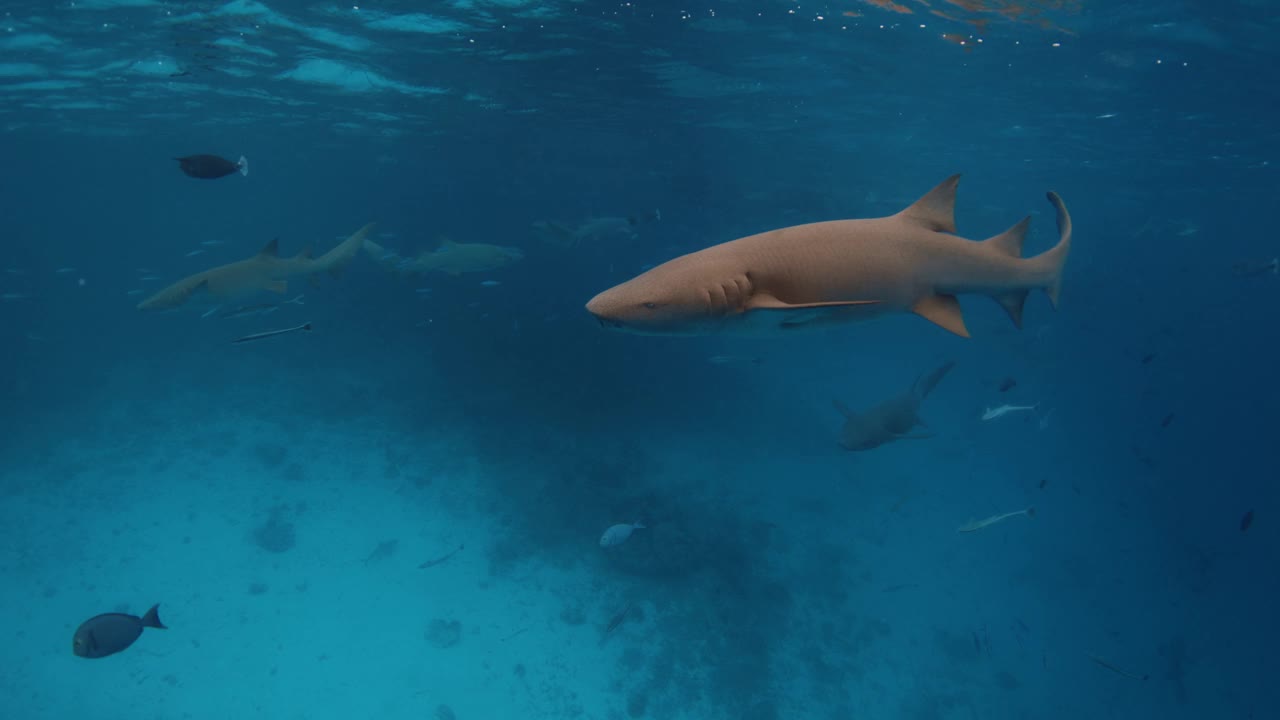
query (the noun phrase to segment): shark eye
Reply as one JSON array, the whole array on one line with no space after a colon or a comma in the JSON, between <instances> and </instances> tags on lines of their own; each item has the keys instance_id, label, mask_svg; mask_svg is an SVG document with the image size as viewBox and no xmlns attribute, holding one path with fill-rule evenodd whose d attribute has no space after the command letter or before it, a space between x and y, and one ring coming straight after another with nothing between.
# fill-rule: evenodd
<instances>
[{"instance_id":1,"label":"shark eye","mask_svg":"<svg viewBox=\"0 0 1280 720\"><path fill-rule=\"evenodd\" d=\"M643 306L648 309L656 309L657 305L656 303L652 302L646 302L642 304L644 305Z\"/></svg>"}]
</instances>

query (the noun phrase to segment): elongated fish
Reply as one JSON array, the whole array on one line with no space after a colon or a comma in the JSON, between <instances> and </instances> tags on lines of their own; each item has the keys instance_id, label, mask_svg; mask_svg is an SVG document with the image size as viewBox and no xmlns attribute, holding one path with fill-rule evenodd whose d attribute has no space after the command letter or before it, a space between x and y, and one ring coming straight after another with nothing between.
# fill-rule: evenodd
<instances>
[{"instance_id":1,"label":"elongated fish","mask_svg":"<svg viewBox=\"0 0 1280 720\"><path fill-rule=\"evenodd\" d=\"M312 326L310 322L294 327L263 332L245 336L232 341L235 344L249 342L301 331L311 332Z\"/></svg>"},{"instance_id":2,"label":"elongated fish","mask_svg":"<svg viewBox=\"0 0 1280 720\"><path fill-rule=\"evenodd\" d=\"M1032 506L1025 509L1009 512L992 516L979 521L971 520L957 529L957 533L974 532L1016 516L1024 515L1030 518L1035 516L1035 510Z\"/></svg>"}]
</instances>

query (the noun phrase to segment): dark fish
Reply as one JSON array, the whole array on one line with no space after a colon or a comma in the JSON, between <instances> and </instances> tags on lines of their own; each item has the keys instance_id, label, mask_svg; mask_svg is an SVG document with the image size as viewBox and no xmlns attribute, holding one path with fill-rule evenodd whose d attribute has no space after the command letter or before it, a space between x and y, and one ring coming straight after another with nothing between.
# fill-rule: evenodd
<instances>
[{"instance_id":1,"label":"dark fish","mask_svg":"<svg viewBox=\"0 0 1280 720\"><path fill-rule=\"evenodd\" d=\"M1240 529L1242 533L1248 530L1252 523L1254 518L1254 512L1250 510L1243 514L1240 524Z\"/></svg>"},{"instance_id":2,"label":"dark fish","mask_svg":"<svg viewBox=\"0 0 1280 720\"><path fill-rule=\"evenodd\" d=\"M436 558L426 561L418 566L420 570L433 567L443 563L448 560L460 551L464 549L465 545L461 543L458 547Z\"/></svg>"},{"instance_id":3,"label":"dark fish","mask_svg":"<svg viewBox=\"0 0 1280 720\"><path fill-rule=\"evenodd\" d=\"M1143 356L1141 360L1141 364L1146 365L1156 358L1156 353L1148 353Z\"/></svg>"},{"instance_id":4,"label":"dark fish","mask_svg":"<svg viewBox=\"0 0 1280 720\"><path fill-rule=\"evenodd\" d=\"M158 616L158 605L154 605L142 618L132 615L120 613L110 613L98 615L82 623L75 633L73 639L73 651L75 655L86 658L101 658L125 650L136 641L146 627L165 629Z\"/></svg>"},{"instance_id":5,"label":"dark fish","mask_svg":"<svg viewBox=\"0 0 1280 720\"><path fill-rule=\"evenodd\" d=\"M216 155L201 154L177 158L173 158L178 162L182 171L189 176L202 179L217 179L237 172L246 177L249 169L247 157L241 156L236 163Z\"/></svg>"},{"instance_id":6,"label":"dark fish","mask_svg":"<svg viewBox=\"0 0 1280 720\"><path fill-rule=\"evenodd\" d=\"M398 547L398 539L392 539L380 542L364 561L365 565L385 559L393 555Z\"/></svg>"},{"instance_id":7,"label":"dark fish","mask_svg":"<svg viewBox=\"0 0 1280 720\"><path fill-rule=\"evenodd\" d=\"M999 392L1006 392L1017 386L1017 381L1011 377L1006 377L999 383Z\"/></svg>"},{"instance_id":8,"label":"dark fish","mask_svg":"<svg viewBox=\"0 0 1280 720\"><path fill-rule=\"evenodd\" d=\"M309 332L313 329L310 322L295 327L282 329L263 332L245 336L232 341L234 344L248 342L300 331L305 331Z\"/></svg>"},{"instance_id":9,"label":"dark fish","mask_svg":"<svg viewBox=\"0 0 1280 720\"><path fill-rule=\"evenodd\" d=\"M1174 413L1168 413L1161 421L1160 426L1163 428L1167 428L1171 423L1174 418Z\"/></svg>"}]
</instances>

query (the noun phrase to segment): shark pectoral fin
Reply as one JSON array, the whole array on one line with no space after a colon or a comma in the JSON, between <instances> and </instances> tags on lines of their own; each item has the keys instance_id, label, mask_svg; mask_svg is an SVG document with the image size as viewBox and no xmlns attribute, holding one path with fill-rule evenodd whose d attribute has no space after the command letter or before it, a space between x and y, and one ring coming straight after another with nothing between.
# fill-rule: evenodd
<instances>
[{"instance_id":1,"label":"shark pectoral fin","mask_svg":"<svg viewBox=\"0 0 1280 720\"><path fill-rule=\"evenodd\" d=\"M833 407L847 419L851 419L854 417L854 413L844 403L839 400L833 400Z\"/></svg>"},{"instance_id":2,"label":"shark pectoral fin","mask_svg":"<svg viewBox=\"0 0 1280 720\"><path fill-rule=\"evenodd\" d=\"M267 290L279 294L284 294L288 288L288 284L286 280L274 280L269 282L263 287Z\"/></svg>"},{"instance_id":3,"label":"shark pectoral fin","mask_svg":"<svg viewBox=\"0 0 1280 720\"><path fill-rule=\"evenodd\" d=\"M966 338L971 337L964 322L960 304L954 295L932 294L920 299L912 309L913 312L953 333Z\"/></svg>"},{"instance_id":4,"label":"shark pectoral fin","mask_svg":"<svg viewBox=\"0 0 1280 720\"><path fill-rule=\"evenodd\" d=\"M779 326L785 329L796 328L845 319L848 314L859 307L879 305L881 300L857 300L791 304L768 295L755 295L746 305L746 310L753 312L779 313Z\"/></svg>"},{"instance_id":5,"label":"shark pectoral fin","mask_svg":"<svg viewBox=\"0 0 1280 720\"><path fill-rule=\"evenodd\" d=\"M929 439L935 436L933 433L926 433L922 434L904 434L895 436L895 440L918 440Z\"/></svg>"}]
</instances>

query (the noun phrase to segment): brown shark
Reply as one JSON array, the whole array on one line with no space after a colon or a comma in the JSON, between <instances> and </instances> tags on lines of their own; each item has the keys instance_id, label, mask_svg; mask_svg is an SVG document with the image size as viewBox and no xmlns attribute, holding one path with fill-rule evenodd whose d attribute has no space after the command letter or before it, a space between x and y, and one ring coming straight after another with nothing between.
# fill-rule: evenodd
<instances>
[{"instance_id":1,"label":"brown shark","mask_svg":"<svg viewBox=\"0 0 1280 720\"><path fill-rule=\"evenodd\" d=\"M969 336L956 295L983 294L996 299L1020 328L1024 302L1031 289L1044 290L1055 308L1058 302L1063 268L1071 245L1071 219L1057 193L1046 194L1056 211L1060 239L1053 248L1032 258L1020 258L1030 218L985 241L976 242L955 236L954 207L959 175L952 176L903 211L888 217L822 222L789 227L741 238L675 258L596 296L585 307L606 327L644 334L682 334L775 332L829 324L860 321L892 313L915 313L956 334Z\"/></svg>"},{"instance_id":2,"label":"brown shark","mask_svg":"<svg viewBox=\"0 0 1280 720\"><path fill-rule=\"evenodd\" d=\"M310 251L304 251L293 257L281 258L278 253L278 240L273 239L255 256L200 272L179 280L137 305L139 310L165 310L179 307L198 294L207 296L213 303L238 302L264 291L283 293L287 291L289 277L310 276L314 278L323 273L334 273L347 264L359 251L376 223L369 223L330 251L317 258L311 257Z\"/></svg>"},{"instance_id":3,"label":"brown shark","mask_svg":"<svg viewBox=\"0 0 1280 720\"><path fill-rule=\"evenodd\" d=\"M890 442L903 439L920 439L931 437L931 434L910 434L915 427L924 424L918 414L920 404L954 366L954 362L948 362L929 374L921 376L909 390L883 402L862 413L853 412L838 400L834 402L835 407L845 418L839 441L840 446L849 451L861 451L870 450Z\"/></svg>"}]
</instances>

